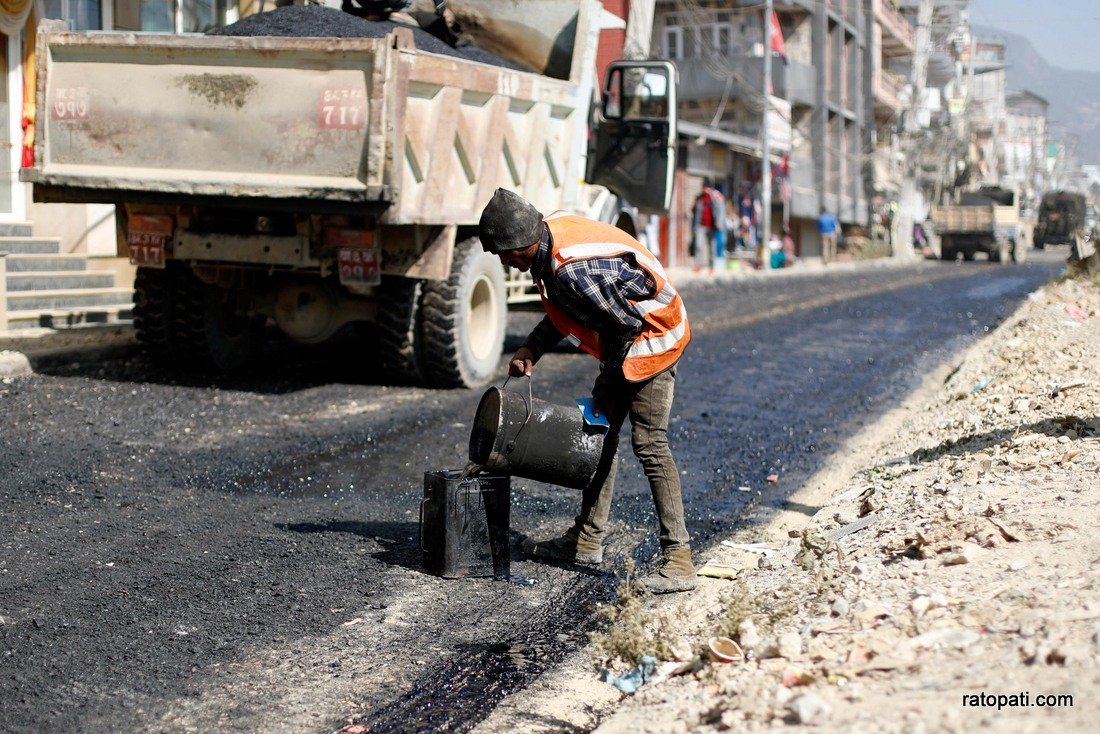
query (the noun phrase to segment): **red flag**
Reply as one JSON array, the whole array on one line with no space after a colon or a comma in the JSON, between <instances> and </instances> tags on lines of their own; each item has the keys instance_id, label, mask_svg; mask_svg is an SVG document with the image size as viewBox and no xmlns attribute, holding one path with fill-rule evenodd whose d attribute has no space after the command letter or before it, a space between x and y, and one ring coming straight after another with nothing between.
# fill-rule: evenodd
<instances>
[{"instance_id":1,"label":"red flag","mask_svg":"<svg viewBox=\"0 0 1100 734\"><path fill-rule=\"evenodd\" d=\"M779 19L775 10L771 11L771 50L779 56L785 64L787 60L785 49L785 44Z\"/></svg>"}]
</instances>

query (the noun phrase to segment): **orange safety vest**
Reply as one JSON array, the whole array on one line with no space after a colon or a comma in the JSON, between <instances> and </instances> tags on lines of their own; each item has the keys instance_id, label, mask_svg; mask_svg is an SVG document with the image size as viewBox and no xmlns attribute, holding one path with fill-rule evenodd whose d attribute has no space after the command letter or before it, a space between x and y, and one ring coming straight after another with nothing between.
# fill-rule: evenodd
<instances>
[{"instance_id":1,"label":"orange safety vest","mask_svg":"<svg viewBox=\"0 0 1100 734\"><path fill-rule=\"evenodd\" d=\"M630 255L635 263L652 277L656 284L656 294L650 299L630 302L644 323L643 329L629 348L623 363L623 373L627 380L637 382L650 378L675 364L690 340L691 332L685 307L679 294L669 281L659 261L635 239L616 227L567 213L555 213L546 218L551 237L550 268L552 274L569 261ZM542 281L536 280L544 308L555 327L570 341L598 359L603 359L601 341L597 332L580 324L563 309L548 299Z\"/></svg>"}]
</instances>

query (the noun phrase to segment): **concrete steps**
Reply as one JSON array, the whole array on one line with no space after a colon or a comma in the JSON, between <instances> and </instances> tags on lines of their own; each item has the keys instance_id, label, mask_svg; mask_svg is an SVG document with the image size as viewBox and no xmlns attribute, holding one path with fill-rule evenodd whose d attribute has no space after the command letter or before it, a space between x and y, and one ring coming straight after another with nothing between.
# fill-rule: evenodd
<instances>
[{"instance_id":1,"label":"concrete steps","mask_svg":"<svg viewBox=\"0 0 1100 734\"><path fill-rule=\"evenodd\" d=\"M60 241L56 239L31 237L29 225L0 225L0 334L29 335L48 330L132 322L133 292L130 283L119 284L120 275L126 280L124 269L114 268L96 269L97 262L82 255L60 254Z\"/></svg>"},{"instance_id":2,"label":"concrete steps","mask_svg":"<svg viewBox=\"0 0 1100 734\"><path fill-rule=\"evenodd\" d=\"M8 272L7 289L9 294L26 291L70 291L78 289L94 289L113 288L115 284L115 275L109 272L56 270L58 271L26 272Z\"/></svg>"},{"instance_id":3,"label":"concrete steps","mask_svg":"<svg viewBox=\"0 0 1100 734\"><path fill-rule=\"evenodd\" d=\"M122 325L132 323L132 305L101 307L93 309L76 309L42 310L8 313L8 335L17 337L23 335L38 335L54 330L95 326Z\"/></svg>"},{"instance_id":4,"label":"concrete steps","mask_svg":"<svg viewBox=\"0 0 1100 734\"><path fill-rule=\"evenodd\" d=\"M88 270L88 259L82 255L38 254L13 254L6 256L7 273L11 274L15 273L32 272L38 273L50 271L61 271L72 272Z\"/></svg>"},{"instance_id":5,"label":"concrete steps","mask_svg":"<svg viewBox=\"0 0 1100 734\"><path fill-rule=\"evenodd\" d=\"M58 254L60 250L60 240L51 238L14 237L0 236L0 254Z\"/></svg>"}]
</instances>

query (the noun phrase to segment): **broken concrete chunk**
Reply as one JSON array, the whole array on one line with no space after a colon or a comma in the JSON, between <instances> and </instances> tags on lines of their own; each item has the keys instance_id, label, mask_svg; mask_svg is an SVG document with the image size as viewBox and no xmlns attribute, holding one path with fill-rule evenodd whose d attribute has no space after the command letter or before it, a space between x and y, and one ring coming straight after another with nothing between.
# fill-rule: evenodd
<instances>
[{"instance_id":1,"label":"broken concrete chunk","mask_svg":"<svg viewBox=\"0 0 1100 734\"><path fill-rule=\"evenodd\" d=\"M778 640L777 646L779 656L789 660L800 657L802 653L802 641L800 635L796 632L790 631L781 635Z\"/></svg>"},{"instance_id":2,"label":"broken concrete chunk","mask_svg":"<svg viewBox=\"0 0 1100 734\"><path fill-rule=\"evenodd\" d=\"M791 714L791 717L795 723L806 725L821 725L827 721L831 713L831 708L825 700L815 693L807 692L788 702L787 707Z\"/></svg>"}]
</instances>

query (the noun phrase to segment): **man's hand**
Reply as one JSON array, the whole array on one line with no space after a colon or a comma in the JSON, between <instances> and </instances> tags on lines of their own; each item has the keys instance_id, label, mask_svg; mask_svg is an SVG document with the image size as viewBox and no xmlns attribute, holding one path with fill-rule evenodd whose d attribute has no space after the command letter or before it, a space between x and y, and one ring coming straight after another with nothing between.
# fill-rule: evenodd
<instances>
[{"instance_id":1,"label":"man's hand","mask_svg":"<svg viewBox=\"0 0 1100 734\"><path fill-rule=\"evenodd\" d=\"M510 377L530 376L532 373L535 361L535 355L532 350L522 345L514 354L509 364L509 373Z\"/></svg>"},{"instance_id":2,"label":"man's hand","mask_svg":"<svg viewBox=\"0 0 1100 734\"><path fill-rule=\"evenodd\" d=\"M601 370L600 374L597 377L592 390L593 403L598 415L610 416L613 407L611 379L605 371Z\"/></svg>"}]
</instances>

